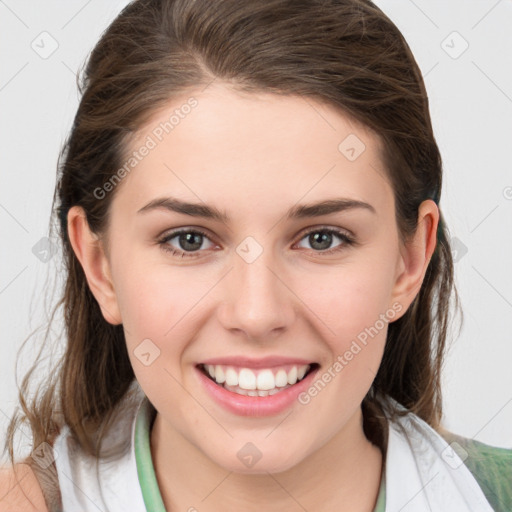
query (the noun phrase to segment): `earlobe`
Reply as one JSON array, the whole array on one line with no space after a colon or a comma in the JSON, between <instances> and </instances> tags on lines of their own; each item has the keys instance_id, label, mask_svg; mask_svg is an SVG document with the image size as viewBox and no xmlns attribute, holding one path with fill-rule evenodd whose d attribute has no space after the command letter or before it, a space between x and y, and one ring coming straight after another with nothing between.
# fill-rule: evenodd
<instances>
[{"instance_id":1,"label":"earlobe","mask_svg":"<svg viewBox=\"0 0 512 512\"><path fill-rule=\"evenodd\" d=\"M437 228L439 220L439 210L435 202L429 199L422 202L418 210L418 220L417 229L412 239L401 246L401 256L397 266L397 273L392 296L392 303L397 301L401 303L405 312L419 292L421 287L431 258L436 246L437 240Z\"/></svg>"},{"instance_id":2,"label":"earlobe","mask_svg":"<svg viewBox=\"0 0 512 512\"><path fill-rule=\"evenodd\" d=\"M97 235L91 231L82 207L74 206L69 211L67 219L69 237L73 250L83 269L90 289L97 301L106 321L114 325L118 325L122 323L121 317L110 271L110 265L104 249L104 245Z\"/></svg>"}]
</instances>

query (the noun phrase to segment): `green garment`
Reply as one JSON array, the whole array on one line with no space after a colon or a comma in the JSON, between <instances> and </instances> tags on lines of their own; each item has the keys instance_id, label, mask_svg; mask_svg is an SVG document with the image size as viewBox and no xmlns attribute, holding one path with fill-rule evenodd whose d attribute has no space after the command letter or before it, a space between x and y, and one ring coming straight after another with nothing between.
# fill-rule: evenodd
<instances>
[{"instance_id":1,"label":"green garment","mask_svg":"<svg viewBox=\"0 0 512 512\"><path fill-rule=\"evenodd\" d=\"M512 512L512 449L507 449L490 446L480 442L462 437L452 433L441 434L448 443L457 442L452 447L457 451L477 481L490 504L496 512ZM153 405L145 399L136 420L135 433L135 453L138 476L146 509L152 512L166 512L158 485L151 457L150 442L150 432L155 413ZM376 506L373 512L385 512L386 495L385 474L383 474ZM466 452L461 451L460 446Z\"/></svg>"},{"instance_id":2,"label":"green garment","mask_svg":"<svg viewBox=\"0 0 512 512\"><path fill-rule=\"evenodd\" d=\"M512 512L512 450L488 445L478 441L460 436L450 432L440 434L450 444L459 455L475 478L492 508L497 512Z\"/></svg>"}]
</instances>

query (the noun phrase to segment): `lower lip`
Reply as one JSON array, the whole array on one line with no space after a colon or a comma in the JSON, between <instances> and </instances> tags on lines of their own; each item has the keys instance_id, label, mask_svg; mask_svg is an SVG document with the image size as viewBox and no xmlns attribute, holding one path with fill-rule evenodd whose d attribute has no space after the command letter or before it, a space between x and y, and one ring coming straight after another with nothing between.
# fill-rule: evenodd
<instances>
[{"instance_id":1,"label":"lower lip","mask_svg":"<svg viewBox=\"0 0 512 512\"><path fill-rule=\"evenodd\" d=\"M308 374L305 378L294 385L278 393L264 397L255 397L242 395L229 391L206 376L200 369L196 367L199 377L207 392L216 402L231 412L241 416L267 416L277 414L287 409L296 401L299 394L303 392L310 386L313 379L319 368L317 368Z\"/></svg>"}]
</instances>

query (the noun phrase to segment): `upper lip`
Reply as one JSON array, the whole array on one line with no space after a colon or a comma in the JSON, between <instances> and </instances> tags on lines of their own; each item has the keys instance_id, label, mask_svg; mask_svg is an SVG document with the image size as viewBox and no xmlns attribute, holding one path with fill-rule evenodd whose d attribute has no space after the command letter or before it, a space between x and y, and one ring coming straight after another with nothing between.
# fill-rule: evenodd
<instances>
[{"instance_id":1,"label":"upper lip","mask_svg":"<svg viewBox=\"0 0 512 512\"><path fill-rule=\"evenodd\" d=\"M209 365L221 365L251 368L268 368L276 366L293 364L298 365L303 365L314 364L314 362L309 360L294 357L278 356L269 356L262 358L250 358L246 356L231 356L227 357L218 357L207 359L198 364Z\"/></svg>"}]
</instances>

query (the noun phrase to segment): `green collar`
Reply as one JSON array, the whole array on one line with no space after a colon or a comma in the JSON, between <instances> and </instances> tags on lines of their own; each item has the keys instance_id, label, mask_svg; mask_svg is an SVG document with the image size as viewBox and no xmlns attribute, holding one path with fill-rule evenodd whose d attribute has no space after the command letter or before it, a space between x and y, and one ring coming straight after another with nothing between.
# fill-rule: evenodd
<instances>
[{"instance_id":1,"label":"green collar","mask_svg":"<svg viewBox=\"0 0 512 512\"><path fill-rule=\"evenodd\" d=\"M150 433L153 421L157 412L147 398L144 398L136 419L135 432L135 454L138 476L145 505L147 511L156 512L166 512L157 481L151 456L150 441ZM377 503L374 512L385 512L385 503L386 499L385 484L385 476L382 477Z\"/></svg>"},{"instance_id":2,"label":"green collar","mask_svg":"<svg viewBox=\"0 0 512 512\"><path fill-rule=\"evenodd\" d=\"M156 412L149 400L145 397L137 415L135 429L135 454L138 476L145 505L147 511L158 512L166 512L157 481L151 456L150 441L150 434L152 423L155 417Z\"/></svg>"}]
</instances>

